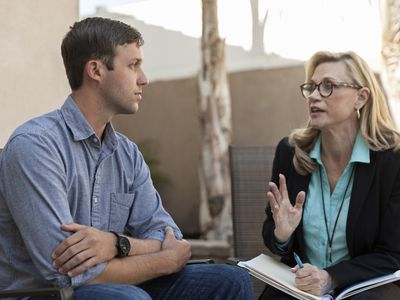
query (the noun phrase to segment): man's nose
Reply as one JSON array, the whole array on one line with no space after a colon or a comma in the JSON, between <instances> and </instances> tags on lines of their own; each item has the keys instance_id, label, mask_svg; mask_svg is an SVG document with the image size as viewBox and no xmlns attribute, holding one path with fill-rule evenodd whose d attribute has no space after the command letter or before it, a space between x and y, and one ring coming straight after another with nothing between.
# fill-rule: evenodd
<instances>
[{"instance_id":1,"label":"man's nose","mask_svg":"<svg viewBox=\"0 0 400 300\"><path fill-rule=\"evenodd\" d=\"M137 84L141 86L145 86L149 84L149 81L144 72L142 71L138 78L137 83Z\"/></svg>"}]
</instances>

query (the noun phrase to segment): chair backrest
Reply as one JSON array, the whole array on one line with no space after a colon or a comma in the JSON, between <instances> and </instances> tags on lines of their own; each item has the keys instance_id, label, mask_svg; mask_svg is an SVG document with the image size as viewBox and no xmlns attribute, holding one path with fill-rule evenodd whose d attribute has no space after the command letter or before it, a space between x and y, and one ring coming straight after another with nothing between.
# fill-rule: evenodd
<instances>
[{"instance_id":1,"label":"chair backrest","mask_svg":"<svg viewBox=\"0 0 400 300\"><path fill-rule=\"evenodd\" d=\"M275 146L241 146L231 145L229 149L232 192L232 206L234 233L234 255L239 258L244 259L250 259L266 250L262 238L262 226L265 219L265 208L267 203L266 194L272 171L272 166L275 150Z\"/></svg>"},{"instance_id":2,"label":"chair backrest","mask_svg":"<svg viewBox=\"0 0 400 300\"><path fill-rule=\"evenodd\" d=\"M262 227L265 220L265 208L267 203L266 194L271 177L273 160L275 152L275 146L241 146L231 145L229 148L232 195L232 208L233 230L234 256L239 259L244 260L250 259L262 253L270 253L263 243L262 234ZM262 281L253 280L255 296L258 297L262 291L265 285Z\"/></svg>"}]
</instances>

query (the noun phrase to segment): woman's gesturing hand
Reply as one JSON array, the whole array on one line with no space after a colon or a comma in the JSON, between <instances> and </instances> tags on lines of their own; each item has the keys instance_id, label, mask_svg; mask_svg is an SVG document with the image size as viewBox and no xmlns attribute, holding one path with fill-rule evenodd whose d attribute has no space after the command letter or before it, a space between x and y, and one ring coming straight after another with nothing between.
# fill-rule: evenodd
<instances>
[{"instance_id":1,"label":"woman's gesturing hand","mask_svg":"<svg viewBox=\"0 0 400 300\"><path fill-rule=\"evenodd\" d=\"M288 195L285 176L283 174L279 174L279 190L275 183L269 181L270 190L267 194L267 198L270 204L271 209L273 217L275 224L275 229L274 234L278 242L285 242L288 240L299 224L301 220L304 201L305 199L305 192L302 191L297 194L295 205L293 206L290 202Z\"/></svg>"}]
</instances>

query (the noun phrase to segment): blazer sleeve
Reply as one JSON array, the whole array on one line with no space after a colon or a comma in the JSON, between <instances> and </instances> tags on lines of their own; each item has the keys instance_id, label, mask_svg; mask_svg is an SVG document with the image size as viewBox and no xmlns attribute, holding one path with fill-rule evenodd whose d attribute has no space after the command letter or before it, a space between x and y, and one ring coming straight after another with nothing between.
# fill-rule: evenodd
<instances>
[{"instance_id":1,"label":"blazer sleeve","mask_svg":"<svg viewBox=\"0 0 400 300\"><path fill-rule=\"evenodd\" d=\"M288 167L287 169L288 162L291 163L293 155L293 148L289 145L287 137L286 137L281 140L277 146L275 153L273 164L272 176L271 181L279 186L279 174L281 173L287 176L288 172ZM262 232L264 243L269 250L273 253L283 257L284 261L292 260L290 259L285 259L284 255L285 256L289 256L290 251L288 251L292 248L293 240L292 238L287 246L287 251L283 251L276 246L277 241L276 240L274 234L275 225L269 203L268 203L265 209L266 217L263 226Z\"/></svg>"}]
</instances>

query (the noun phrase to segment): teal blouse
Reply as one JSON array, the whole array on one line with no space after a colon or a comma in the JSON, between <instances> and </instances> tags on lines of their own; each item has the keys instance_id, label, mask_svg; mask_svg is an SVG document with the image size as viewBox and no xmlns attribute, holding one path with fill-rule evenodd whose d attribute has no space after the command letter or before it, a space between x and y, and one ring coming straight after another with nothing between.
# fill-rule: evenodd
<instances>
[{"instance_id":1,"label":"teal blouse","mask_svg":"<svg viewBox=\"0 0 400 300\"><path fill-rule=\"evenodd\" d=\"M320 268L324 268L350 258L346 240L346 225L349 206L354 177L352 176L355 163L370 163L370 158L369 149L359 132L358 132L350 160L331 194L326 171L321 159L321 141L319 136L309 155L315 160L319 167L312 173L310 182L306 196L302 221L307 258L309 263ZM329 241L326 226L328 229L330 238L332 236L337 216L338 218L332 241L331 256L329 256ZM339 208L344 200L341 210ZM325 208L326 222L324 215Z\"/></svg>"}]
</instances>

